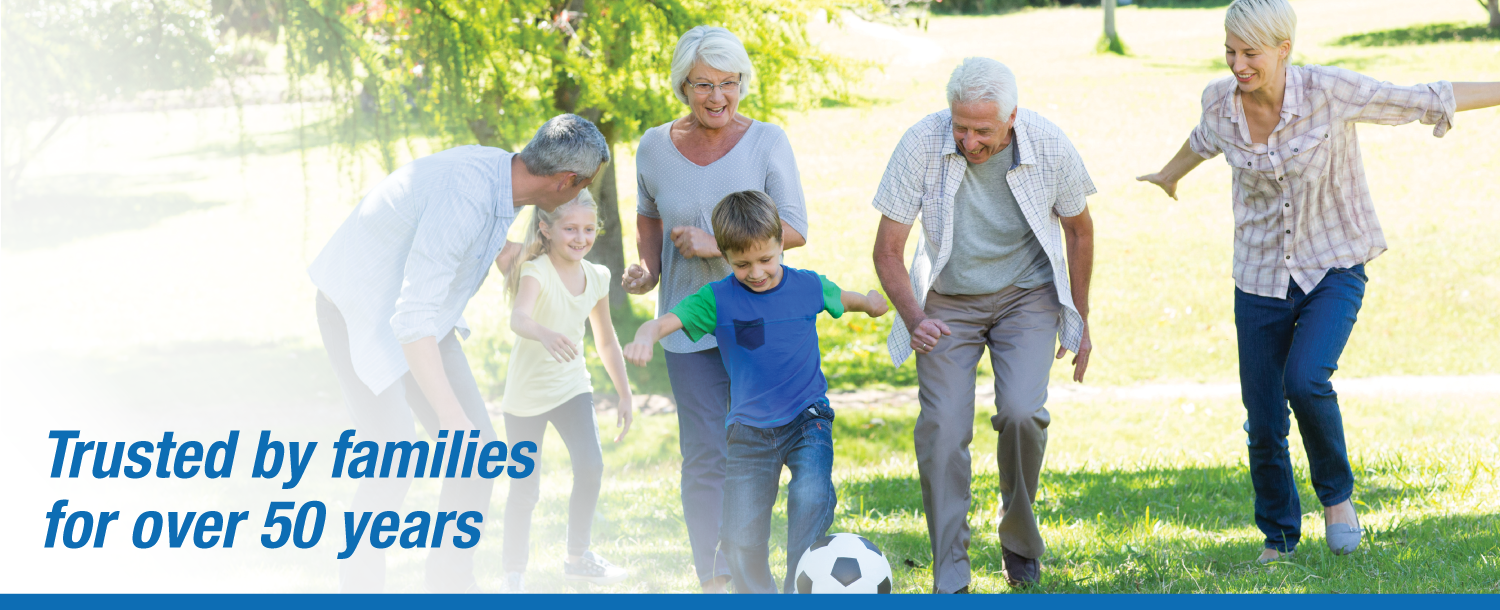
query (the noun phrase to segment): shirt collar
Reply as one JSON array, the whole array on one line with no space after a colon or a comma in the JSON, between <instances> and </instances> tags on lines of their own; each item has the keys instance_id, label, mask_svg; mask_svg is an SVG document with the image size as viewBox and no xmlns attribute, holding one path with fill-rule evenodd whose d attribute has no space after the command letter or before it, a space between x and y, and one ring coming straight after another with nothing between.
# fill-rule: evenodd
<instances>
[{"instance_id":1,"label":"shirt collar","mask_svg":"<svg viewBox=\"0 0 1500 610\"><path fill-rule=\"evenodd\" d=\"M512 180L512 163L516 153L505 152L499 156L498 161L497 174L498 180L495 181L495 190L494 195L496 215L500 217L509 217L515 214L514 206Z\"/></svg>"},{"instance_id":2,"label":"shirt collar","mask_svg":"<svg viewBox=\"0 0 1500 610\"><path fill-rule=\"evenodd\" d=\"M1309 112L1309 105L1305 92L1305 77L1302 69L1298 66L1289 64L1286 68L1284 94L1282 108L1282 115L1306 116ZM1234 112L1239 103L1236 98L1238 87L1231 83L1220 106L1220 116L1237 123L1239 116Z\"/></svg>"}]
</instances>

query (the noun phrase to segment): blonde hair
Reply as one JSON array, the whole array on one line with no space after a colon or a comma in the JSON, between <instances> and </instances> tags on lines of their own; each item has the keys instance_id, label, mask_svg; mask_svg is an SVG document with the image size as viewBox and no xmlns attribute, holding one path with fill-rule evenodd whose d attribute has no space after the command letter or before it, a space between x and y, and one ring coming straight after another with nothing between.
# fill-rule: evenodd
<instances>
[{"instance_id":1,"label":"blonde hair","mask_svg":"<svg viewBox=\"0 0 1500 610\"><path fill-rule=\"evenodd\" d=\"M1225 28L1227 32L1256 47L1264 49L1278 47L1282 41L1289 41L1294 43L1297 20L1296 15L1288 0L1235 0L1227 9L1225 17Z\"/></svg>"},{"instance_id":2,"label":"blonde hair","mask_svg":"<svg viewBox=\"0 0 1500 610\"><path fill-rule=\"evenodd\" d=\"M550 227L556 226L558 220L572 210L582 208L593 212L597 216L597 204L587 189L582 189L577 197L559 206L549 213L539 207L534 207L525 237L521 247L521 253L515 258L507 272L505 291L507 300L513 300L518 290L521 276L519 269L526 262L536 259L545 254L550 246L550 240L541 232L541 226L544 222Z\"/></svg>"},{"instance_id":3,"label":"blonde hair","mask_svg":"<svg viewBox=\"0 0 1500 610\"><path fill-rule=\"evenodd\" d=\"M782 240L782 228L778 210L772 198L764 192L753 190L734 192L723 198L715 207L711 216L711 223L717 245L722 253L741 252L758 243L769 239Z\"/></svg>"}]
</instances>

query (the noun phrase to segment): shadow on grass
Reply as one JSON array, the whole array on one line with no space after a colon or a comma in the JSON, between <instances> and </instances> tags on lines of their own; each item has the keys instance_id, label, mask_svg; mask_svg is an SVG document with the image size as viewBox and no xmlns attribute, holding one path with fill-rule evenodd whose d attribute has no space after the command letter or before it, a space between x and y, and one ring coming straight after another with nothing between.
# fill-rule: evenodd
<instances>
[{"instance_id":1,"label":"shadow on grass","mask_svg":"<svg viewBox=\"0 0 1500 610\"><path fill-rule=\"evenodd\" d=\"M224 205L226 201L201 201L181 192L160 192L143 195L119 193L142 184L168 184L196 180L198 176L190 174L175 174L148 176L127 176L100 172L47 178L44 184L36 181L20 188L18 193L6 197L0 213L5 220L0 226L0 241L5 251L17 252L58 246L88 238L148 228L172 217Z\"/></svg>"},{"instance_id":2,"label":"shadow on grass","mask_svg":"<svg viewBox=\"0 0 1500 610\"><path fill-rule=\"evenodd\" d=\"M1337 46L1386 47L1488 40L1500 40L1500 31L1491 30L1483 24L1443 23L1434 23L1344 36L1330 43Z\"/></svg>"}]
</instances>

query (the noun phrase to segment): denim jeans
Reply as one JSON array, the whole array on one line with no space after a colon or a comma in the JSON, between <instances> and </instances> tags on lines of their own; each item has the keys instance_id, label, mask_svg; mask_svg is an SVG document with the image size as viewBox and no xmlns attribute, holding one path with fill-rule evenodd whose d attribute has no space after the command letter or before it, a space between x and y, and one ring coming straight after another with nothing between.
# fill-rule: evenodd
<instances>
[{"instance_id":1,"label":"denim jeans","mask_svg":"<svg viewBox=\"0 0 1500 610\"><path fill-rule=\"evenodd\" d=\"M530 476L511 480L506 503L503 540L503 567L506 572L524 572L528 563L531 524L533 511L539 499L542 470L550 461L543 455L543 440L548 422L556 429L569 453L573 475L572 490L569 499L569 515L567 533L567 551L569 555L581 556L589 549L591 528L600 491L603 469L602 451L591 393L582 393L547 412L529 417L504 414L505 429L509 446L526 441L536 442L537 471Z\"/></svg>"},{"instance_id":2,"label":"denim jeans","mask_svg":"<svg viewBox=\"0 0 1500 610\"><path fill-rule=\"evenodd\" d=\"M1236 289L1235 310L1243 403L1246 407L1250 473L1256 497L1254 505L1256 524L1266 536L1265 547L1283 552L1291 552L1300 540L1300 503L1288 449L1289 411L1296 416L1308 459L1312 483L1321 504L1332 507L1350 498L1354 482L1347 455L1340 408L1330 379L1357 319L1367 281L1362 264L1346 269L1331 269L1308 295L1293 282L1285 299L1255 296Z\"/></svg>"},{"instance_id":3,"label":"denim jeans","mask_svg":"<svg viewBox=\"0 0 1500 610\"><path fill-rule=\"evenodd\" d=\"M802 554L813 542L825 535L832 522L837 500L831 477L833 454L831 428L834 416L832 408L825 401L805 409L792 422L776 428L758 428L735 422L728 430L728 474L724 486L723 520L720 545L728 560L735 591L739 593L777 593L769 563L770 523L783 465L791 470L787 507L787 569L782 590L793 592L796 566Z\"/></svg>"},{"instance_id":4,"label":"denim jeans","mask_svg":"<svg viewBox=\"0 0 1500 610\"><path fill-rule=\"evenodd\" d=\"M665 352L669 380L676 400L679 429L679 447L682 457L680 488L684 516L697 577L701 583L730 573L727 559L717 550L720 534L727 450L725 443L725 426L729 402L729 378L718 347L702 351L686 353Z\"/></svg>"}]
</instances>

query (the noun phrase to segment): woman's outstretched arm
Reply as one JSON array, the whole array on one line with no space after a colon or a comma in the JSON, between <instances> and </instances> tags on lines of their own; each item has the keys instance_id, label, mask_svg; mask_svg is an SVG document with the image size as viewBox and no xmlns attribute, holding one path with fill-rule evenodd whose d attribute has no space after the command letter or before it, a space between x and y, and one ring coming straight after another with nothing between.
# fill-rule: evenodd
<instances>
[{"instance_id":1,"label":"woman's outstretched arm","mask_svg":"<svg viewBox=\"0 0 1500 610\"><path fill-rule=\"evenodd\" d=\"M1457 111L1462 111L1500 106L1500 82L1490 82L1486 83L1474 82L1457 82L1452 83L1455 101L1457 106Z\"/></svg>"},{"instance_id":2,"label":"woman's outstretched arm","mask_svg":"<svg viewBox=\"0 0 1500 610\"><path fill-rule=\"evenodd\" d=\"M1191 148L1189 141L1185 141L1181 148L1162 170L1153 174L1138 176L1137 180L1156 184L1175 200L1178 181L1202 163L1205 159Z\"/></svg>"}]
</instances>

